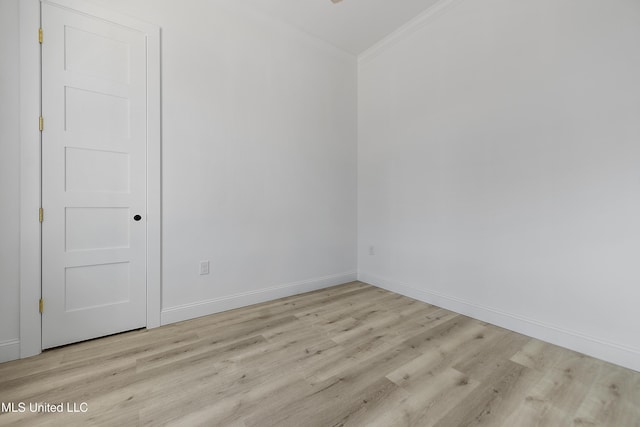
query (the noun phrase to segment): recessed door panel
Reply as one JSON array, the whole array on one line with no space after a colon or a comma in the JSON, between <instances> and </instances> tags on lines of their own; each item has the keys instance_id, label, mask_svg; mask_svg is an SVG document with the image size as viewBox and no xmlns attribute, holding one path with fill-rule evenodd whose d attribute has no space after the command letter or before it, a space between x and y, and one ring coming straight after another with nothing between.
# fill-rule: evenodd
<instances>
[{"instance_id":1,"label":"recessed door panel","mask_svg":"<svg viewBox=\"0 0 640 427\"><path fill-rule=\"evenodd\" d=\"M76 208L66 207L66 252L126 248L130 247L130 209L124 208L106 207L108 208L92 207Z\"/></svg>"},{"instance_id":2,"label":"recessed door panel","mask_svg":"<svg viewBox=\"0 0 640 427\"><path fill-rule=\"evenodd\" d=\"M130 264L127 262L101 265L91 265L79 267L67 267L65 278L65 311L69 312L73 311L86 310L129 302L129 294L131 282L130 271Z\"/></svg>"},{"instance_id":3,"label":"recessed door panel","mask_svg":"<svg viewBox=\"0 0 640 427\"><path fill-rule=\"evenodd\" d=\"M130 99L122 96L94 91L83 88L65 87L65 131L86 134L97 133L119 139L130 137Z\"/></svg>"},{"instance_id":4,"label":"recessed door panel","mask_svg":"<svg viewBox=\"0 0 640 427\"><path fill-rule=\"evenodd\" d=\"M65 55L65 70L127 84L129 83L131 45L125 41L121 41L109 34L97 34L90 31L86 31L70 26L65 26L65 43L64 47Z\"/></svg>"},{"instance_id":5,"label":"recessed door panel","mask_svg":"<svg viewBox=\"0 0 640 427\"><path fill-rule=\"evenodd\" d=\"M128 153L123 153L110 151L72 147L65 147L65 176L66 192L101 192L128 193L130 189L130 157Z\"/></svg>"}]
</instances>

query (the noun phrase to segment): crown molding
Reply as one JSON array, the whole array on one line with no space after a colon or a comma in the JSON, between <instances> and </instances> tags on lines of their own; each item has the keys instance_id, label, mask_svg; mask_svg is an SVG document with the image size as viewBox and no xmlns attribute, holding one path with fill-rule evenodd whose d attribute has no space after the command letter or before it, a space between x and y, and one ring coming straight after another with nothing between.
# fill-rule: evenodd
<instances>
[{"instance_id":1,"label":"crown molding","mask_svg":"<svg viewBox=\"0 0 640 427\"><path fill-rule=\"evenodd\" d=\"M419 30L429 23L432 19L451 7L463 0L440 0L407 23L387 36L383 39L359 55L358 60L359 65L367 64L366 63Z\"/></svg>"},{"instance_id":2,"label":"crown molding","mask_svg":"<svg viewBox=\"0 0 640 427\"><path fill-rule=\"evenodd\" d=\"M357 60L357 55L331 43L328 41L307 31L306 29L277 17L271 15L241 2L223 4L217 6L228 13L245 18L248 17L255 22L264 24L276 30L280 33L284 33L304 40L311 45L336 58L352 62Z\"/></svg>"}]
</instances>

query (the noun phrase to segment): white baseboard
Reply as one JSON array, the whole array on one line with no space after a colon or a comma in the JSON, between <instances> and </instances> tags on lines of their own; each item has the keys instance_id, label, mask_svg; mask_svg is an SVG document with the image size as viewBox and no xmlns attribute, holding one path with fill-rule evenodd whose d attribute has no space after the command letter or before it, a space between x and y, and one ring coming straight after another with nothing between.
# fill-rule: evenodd
<instances>
[{"instance_id":1,"label":"white baseboard","mask_svg":"<svg viewBox=\"0 0 640 427\"><path fill-rule=\"evenodd\" d=\"M0 342L0 363L8 362L9 361L16 360L20 358L20 340L12 340L10 341Z\"/></svg>"},{"instance_id":2,"label":"white baseboard","mask_svg":"<svg viewBox=\"0 0 640 427\"><path fill-rule=\"evenodd\" d=\"M574 331L541 322L536 320L473 303L437 292L419 289L388 279L366 273L360 272L358 277L360 281L446 309L526 335L600 359L640 372L640 350Z\"/></svg>"},{"instance_id":3,"label":"white baseboard","mask_svg":"<svg viewBox=\"0 0 640 427\"><path fill-rule=\"evenodd\" d=\"M191 319L277 299L351 282L357 280L357 273L354 271L312 279L294 283L271 287L254 291L246 292L204 301L163 309L161 315L161 324L163 325Z\"/></svg>"}]
</instances>

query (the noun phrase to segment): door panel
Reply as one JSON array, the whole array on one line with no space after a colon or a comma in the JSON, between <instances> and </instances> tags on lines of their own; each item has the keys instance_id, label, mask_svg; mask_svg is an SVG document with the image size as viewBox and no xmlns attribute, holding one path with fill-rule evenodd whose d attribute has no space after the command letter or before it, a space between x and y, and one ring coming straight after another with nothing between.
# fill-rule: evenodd
<instances>
[{"instance_id":1,"label":"door panel","mask_svg":"<svg viewBox=\"0 0 640 427\"><path fill-rule=\"evenodd\" d=\"M94 250L105 250L117 248L130 248L130 220L131 214L130 209L123 207L67 207L66 212L66 252Z\"/></svg>"},{"instance_id":2,"label":"door panel","mask_svg":"<svg viewBox=\"0 0 640 427\"><path fill-rule=\"evenodd\" d=\"M42 136L42 186L45 217L42 228L43 267L42 291L45 307L42 320L43 349L142 327L146 325L146 201L147 103L146 34L115 22L61 7L54 3L44 2L42 6L42 24L45 37L42 49L42 108L45 126ZM143 217L141 221L132 220L137 213Z\"/></svg>"},{"instance_id":3,"label":"door panel","mask_svg":"<svg viewBox=\"0 0 640 427\"><path fill-rule=\"evenodd\" d=\"M131 286L130 263L124 262L90 266L86 266L67 268L65 278L65 312L85 310L102 306L127 303L130 299L129 290Z\"/></svg>"},{"instance_id":4,"label":"door panel","mask_svg":"<svg viewBox=\"0 0 640 427\"><path fill-rule=\"evenodd\" d=\"M65 188L67 192L97 192L128 193L130 189L130 157L128 153L83 148L65 147Z\"/></svg>"},{"instance_id":5,"label":"door panel","mask_svg":"<svg viewBox=\"0 0 640 427\"><path fill-rule=\"evenodd\" d=\"M104 36L91 31L84 31L78 28L70 27L65 27L65 70L81 73L88 76L92 76L126 84L130 82L129 77L131 48L129 44L108 36ZM102 53L98 56L96 52Z\"/></svg>"},{"instance_id":6,"label":"door panel","mask_svg":"<svg viewBox=\"0 0 640 427\"><path fill-rule=\"evenodd\" d=\"M65 91L65 131L77 135L90 135L94 133L98 133L114 141L130 139L130 99L126 96L120 96L110 93L102 93L81 88L66 86ZM91 85L90 81L87 86Z\"/></svg>"}]
</instances>

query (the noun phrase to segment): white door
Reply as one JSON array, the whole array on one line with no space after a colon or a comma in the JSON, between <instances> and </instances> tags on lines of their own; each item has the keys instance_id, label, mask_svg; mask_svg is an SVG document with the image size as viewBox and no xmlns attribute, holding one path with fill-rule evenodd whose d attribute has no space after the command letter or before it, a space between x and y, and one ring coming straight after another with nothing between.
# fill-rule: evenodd
<instances>
[{"instance_id":1,"label":"white door","mask_svg":"<svg viewBox=\"0 0 640 427\"><path fill-rule=\"evenodd\" d=\"M42 2L42 115L44 119L42 138L42 204L44 211L42 230L42 293L44 304L42 319L42 346L48 348L146 326L146 215L147 109L147 47L145 34L114 21L111 14L108 19L61 6L58 2L46 2Z\"/></svg>"}]
</instances>

